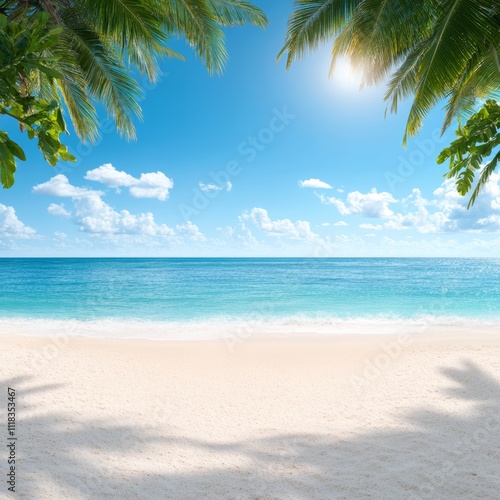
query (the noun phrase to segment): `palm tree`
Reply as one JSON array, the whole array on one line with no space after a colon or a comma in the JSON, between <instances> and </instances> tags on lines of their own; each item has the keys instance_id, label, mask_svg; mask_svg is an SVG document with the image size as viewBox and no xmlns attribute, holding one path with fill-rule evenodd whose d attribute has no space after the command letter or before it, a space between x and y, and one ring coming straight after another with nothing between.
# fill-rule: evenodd
<instances>
[{"instance_id":1,"label":"palm tree","mask_svg":"<svg viewBox=\"0 0 500 500\"><path fill-rule=\"evenodd\" d=\"M378 84L390 77L385 97L394 113L402 99L414 96L405 133L405 139L417 133L426 114L443 98L447 98L447 111L443 128L449 127L454 118L473 109L477 98L483 98L495 92L500 86L500 72L498 50L500 46L500 7L497 0L381 0L297 0L295 12L290 17L286 42L278 57L287 52L287 66L320 43L334 39L332 51L332 71L335 71L335 62L342 57L347 57L364 75L363 84Z\"/></svg>"},{"instance_id":2,"label":"palm tree","mask_svg":"<svg viewBox=\"0 0 500 500\"><path fill-rule=\"evenodd\" d=\"M146 75L150 82L155 82L159 75L159 59L163 57L183 57L168 48L170 36L183 36L212 73L222 70L227 59L223 28L248 23L263 27L268 23L262 11L248 2L233 0L0 0L0 14L5 14L11 23L47 11L54 27L62 28L57 46L51 48L59 78L51 78L46 72L34 71L29 77L35 84L37 95L42 99L64 101L77 134L83 140L94 140L98 137L99 123L95 103L100 103L114 120L119 132L129 138L136 137L132 118L141 116L140 102L141 90L134 74Z\"/></svg>"},{"instance_id":3,"label":"palm tree","mask_svg":"<svg viewBox=\"0 0 500 500\"><path fill-rule=\"evenodd\" d=\"M333 40L331 72L335 72L335 64L339 58L346 57L364 74L362 85L376 84L389 79L385 99L391 112L396 112L402 99L413 98L403 141L419 132L426 114L437 104L446 98L446 113L443 125L443 131L457 118L461 120L476 110L478 99L497 98L500 85L500 5L496 0L298 0L289 21L285 44L278 57L287 54L287 67L323 42ZM471 163L464 162L465 169ZM451 172L454 166L452 157Z\"/></svg>"}]
</instances>

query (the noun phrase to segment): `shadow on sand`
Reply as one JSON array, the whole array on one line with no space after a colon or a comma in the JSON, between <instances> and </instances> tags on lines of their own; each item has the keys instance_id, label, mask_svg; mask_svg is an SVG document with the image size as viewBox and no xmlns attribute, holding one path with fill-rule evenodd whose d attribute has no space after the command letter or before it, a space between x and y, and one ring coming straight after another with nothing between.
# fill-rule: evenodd
<instances>
[{"instance_id":1,"label":"shadow on sand","mask_svg":"<svg viewBox=\"0 0 500 500\"><path fill-rule=\"evenodd\" d=\"M472 411L459 417L424 408L400 417L394 430L369 431L352 440L341 440L329 435L277 435L268 439L221 444L178 438L163 428L161 434L130 427L118 427L100 420L84 421L76 425L67 416L58 416L56 400L52 413L22 420L18 427L20 432L18 491L19 498L55 498L49 493L54 483L58 485L57 498L86 499L114 498L175 499L227 498L232 499L361 499L370 498L397 499L500 498L500 385L472 363L466 361L462 366L442 369L442 398L470 401ZM162 473L162 465L175 455L177 446L189 446L216 455L222 452L244 458L247 465L239 468L225 466L222 459L219 468L193 473L191 466L176 474ZM4 386L15 386L25 395L29 392L43 393L49 399L54 386L36 386L27 377L2 381ZM135 459L133 470L120 470L110 457L128 455ZM151 445L162 445L163 457L151 452Z\"/></svg>"}]
</instances>

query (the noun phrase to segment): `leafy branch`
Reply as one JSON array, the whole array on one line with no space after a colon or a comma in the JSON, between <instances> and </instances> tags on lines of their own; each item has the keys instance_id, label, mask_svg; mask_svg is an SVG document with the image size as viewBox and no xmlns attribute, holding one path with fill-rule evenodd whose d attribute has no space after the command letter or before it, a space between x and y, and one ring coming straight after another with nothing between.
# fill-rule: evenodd
<instances>
[{"instance_id":1,"label":"leafy branch","mask_svg":"<svg viewBox=\"0 0 500 500\"><path fill-rule=\"evenodd\" d=\"M26 131L29 139L37 139L39 148L49 165L55 166L60 159L64 161L75 161L76 159L68 152L67 147L60 142L60 135L66 132L66 125L63 117L60 103L55 100L48 101L39 94L33 82L38 74L43 74L51 85L63 76L54 67L58 60L53 54L47 55L48 51L57 44L61 29L50 29L48 14L42 13L19 22L10 22L5 15L0 15L0 114L18 121L21 131ZM16 160L26 161L24 150L15 142L11 140L6 132L0 130L0 179L4 188L10 188L14 183L14 176L17 167Z\"/></svg>"},{"instance_id":2,"label":"leafy branch","mask_svg":"<svg viewBox=\"0 0 500 500\"><path fill-rule=\"evenodd\" d=\"M494 153L494 149L500 144L500 105L494 100L487 100L483 107L469 118L464 126L456 131L458 138L440 153L437 162L441 164L450 159L449 169L445 177L449 179L456 178L457 190L463 197L471 190L478 174L480 174L468 204L468 209L474 204L482 188L487 182L500 160L500 151L496 153L488 163L483 166L483 159L488 158Z\"/></svg>"}]
</instances>

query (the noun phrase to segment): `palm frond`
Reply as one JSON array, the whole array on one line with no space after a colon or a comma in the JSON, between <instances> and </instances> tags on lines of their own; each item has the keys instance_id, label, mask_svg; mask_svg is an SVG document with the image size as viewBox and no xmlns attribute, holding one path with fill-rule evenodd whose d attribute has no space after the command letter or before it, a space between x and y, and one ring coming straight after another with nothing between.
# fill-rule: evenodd
<instances>
[{"instance_id":1,"label":"palm frond","mask_svg":"<svg viewBox=\"0 0 500 500\"><path fill-rule=\"evenodd\" d=\"M139 45L134 44L127 47L126 58L129 65L135 67L141 75L145 75L150 83L156 83L161 72L159 66L159 58L161 57L174 58L184 60L184 57L180 54L164 46L157 46L154 51Z\"/></svg>"},{"instance_id":2,"label":"palm frond","mask_svg":"<svg viewBox=\"0 0 500 500\"><path fill-rule=\"evenodd\" d=\"M54 56L58 58L57 68L63 76L63 79L56 82L57 88L68 110L72 122L78 137L84 141L89 140L93 143L98 137L98 117L96 109L87 91L87 83L84 75L77 61L77 55L74 51L72 45L72 40L67 41L69 37L61 36L57 45L53 51ZM40 92L50 92L45 87L45 79L40 81L41 87Z\"/></svg>"},{"instance_id":3,"label":"palm frond","mask_svg":"<svg viewBox=\"0 0 500 500\"><path fill-rule=\"evenodd\" d=\"M98 118L96 110L91 100L85 90L85 86L81 81L77 81L70 79L65 75L64 79L58 82L58 87L62 96L63 100L66 105L76 132L80 139L85 142L88 140L92 142L96 141L99 135L98 123Z\"/></svg>"},{"instance_id":4,"label":"palm frond","mask_svg":"<svg viewBox=\"0 0 500 500\"><path fill-rule=\"evenodd\" d=\"M140 0L80 0L75 9L85 16L83 20L93 25L97 32L105 34L107 38L115 40L120 44L123 50L127 47L136 44L148 46L161 45L166 42L166 34L162 29L161 20L155 14L150 1Z\"/></svg>"},{"instance_id":5,"label":"palm frond","mask_svg":"<svg viewBox=\"0 0 500 500\"><path fill-rule=\"evenodd\" d=\"M424 36L430 32L435 15L435 10L433 2L416 2L412 0L364 0L354 11L352 17L335 40L332 53L332 69L339 57L348 57L351 63L363 73L363 86L377 84L387 77L389 73L414 47L416 38Z\"/></svg>"},{"instance_id":6,"label":"palm frond","mask_svg":"<svg viewBox=\"0 0 500 500\"><path fill-rule=\"evenodd\" d=\"M482 170L479 179L468 203L467 209L468 208L472 207L485 184L486 184L495 170L500 160L500 152L498 152L493 158Z\"/></svg>"},{"instance_id":7,"label":"palm frond","mask_svg":"<svg viewBox=\"0 0 500 500\"><path fill-rule=\"evenodd\" d=\"M263 11L249 2L238 0L208 0L209 7L215 15L218 21L221 26L238 26L246 24L251 24L263 28L268 25L268 20Z\"/></svg>"},{"instance_id":8,"label":"palm frond","mask_svg":"<svg viewBox=\"0 0 500 500\"><path fill-rule=\"evenodd\" d=\"M474 81L478 71L481 65L478 61L479 55L475 54L467 63L465 69L447 95L448 101L445 108L446 112L442 128L442 134L451 125L454 119L458 118L459 122L463 120L474 112L478 98L482 93L478 88Z\"/></svg>"},{"instance_id":9,"label":"palm frond","mask_svg":"<svg viewBox=\"0 0 500 500\"><path fill-rule=\"evenodd\" d=\"M205 0L170 0L166 2L162 0L156 0L156 7L163 20L163 26L167 33L183 35L206 65L210 73L222 72L228 57L224 42L224 35L216 15L211 9L209 3Z\"/></svg>"},{"instance_id":10,"label":"palm frond","mask_svg":"<svg viewBox=\"0 0 500 500\"><path fill-rule=\"evenodd\" d=\"M57 50L57 71L63 75L56 86L50 78L35 74L29 79L37 88L33 90L51 97L60 96L65 102L79 138L94 141L98 135L98 122L95 103L101 103L116 123L118 130L128 137L135 137L133 119L141 116L140 102L141 92L133 72L147 76L150 82L156 82L160 73L159 62L162 57L183 57L167 46L171 35L177 35L186 39L211 72L221 72L228 57L222 27L251 24L263 27L268 23L263 11L245 0L79 0L41 0L27 2L19 0L0 0L0 10L14 18L30 17L43 10L50 14L53 23L63 30Z\"/></svg>"},{"instance_id":11,"label":"palm frond","mask_svg":"<svg viewBox=\"0 0 500 500\"><path fill-rule=\"evenodd\" d=\"M428 48L425 42L421 42L416 46L397 70L393 74L388 83L386 92L384 98L385 101L389 101L388 109L393 113L397 112L399 102L405 99L414 93L417 83L417 73L423 57Z\"/></svg>"},{"instance_id":12,"label":"palm frond","mask_svg":"<svg viewBox=\"0 0 500 500\"><path fill-rule=\"evenodd\" d=\"M296 0L295 9L289 20L285 44L277 56L278 61L287 52L287 68L289 68L294 60L302 58L308 51L316 49L320 43L328 41L342 29L362 0Z\"/></svg>"},{"instance_id":13,"label":"palm frond","mask_svg":"<svg viewBox=\"0 0 500 500\"><path fill-rule=\"evenodd\" d=\"M89 28L82 25L78 26L73 25L71 30L67 30L65 35L70 37L76 59L83 73L86 83L86 90L90 96L101 103L106 109L109 115L115 120L118 131L128 138L135 138L135 132L133 124L133 117L141 117L141 109L138 103L142 94L136 81L131 76L122 62L113 55L101 41L98 35Z\"/></svg>"},{"instance_id":14,"label":"palm frond","mask_svg":"<svg viewBox=\"0 0 500 500\"><path fill-rule=\"evenodd\" d=\"M417 75L418 81L412 106L409 115L404 138L415 135L421 127L422 121L429 111L453 86L456 81L464 71L468 61L484 46L484 41L493 28L491 14L487 7L488 2L483 1L459 0L451 0L442 3L442 10L436 22L432 33L427 39L428 49L422 59Z\"/></svg>"}]
</instances>

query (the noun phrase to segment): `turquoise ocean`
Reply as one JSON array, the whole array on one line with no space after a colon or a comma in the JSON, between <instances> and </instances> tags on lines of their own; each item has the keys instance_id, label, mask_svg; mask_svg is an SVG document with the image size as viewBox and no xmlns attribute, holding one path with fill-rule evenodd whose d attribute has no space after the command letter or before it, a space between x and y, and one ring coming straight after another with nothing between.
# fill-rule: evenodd
<instances>
[{"instance_id":1,"label":"turquoise ocean","mask_svg":"<svg viewBox=\"0 0 500 500\"><path fill-rule=\"evenodd\" d=\"M245 338L255 333L318 333L322 334L392 332L404 329L420 332L434 325L470 327L480 325L492 330L500 325L500 259L313 258L183 259L43 258L27 259L0 259L0 329L7 333L18 331L27 334L58 334L113 337L184 339L234 335Z\"/></svg>"}]
</instances>

